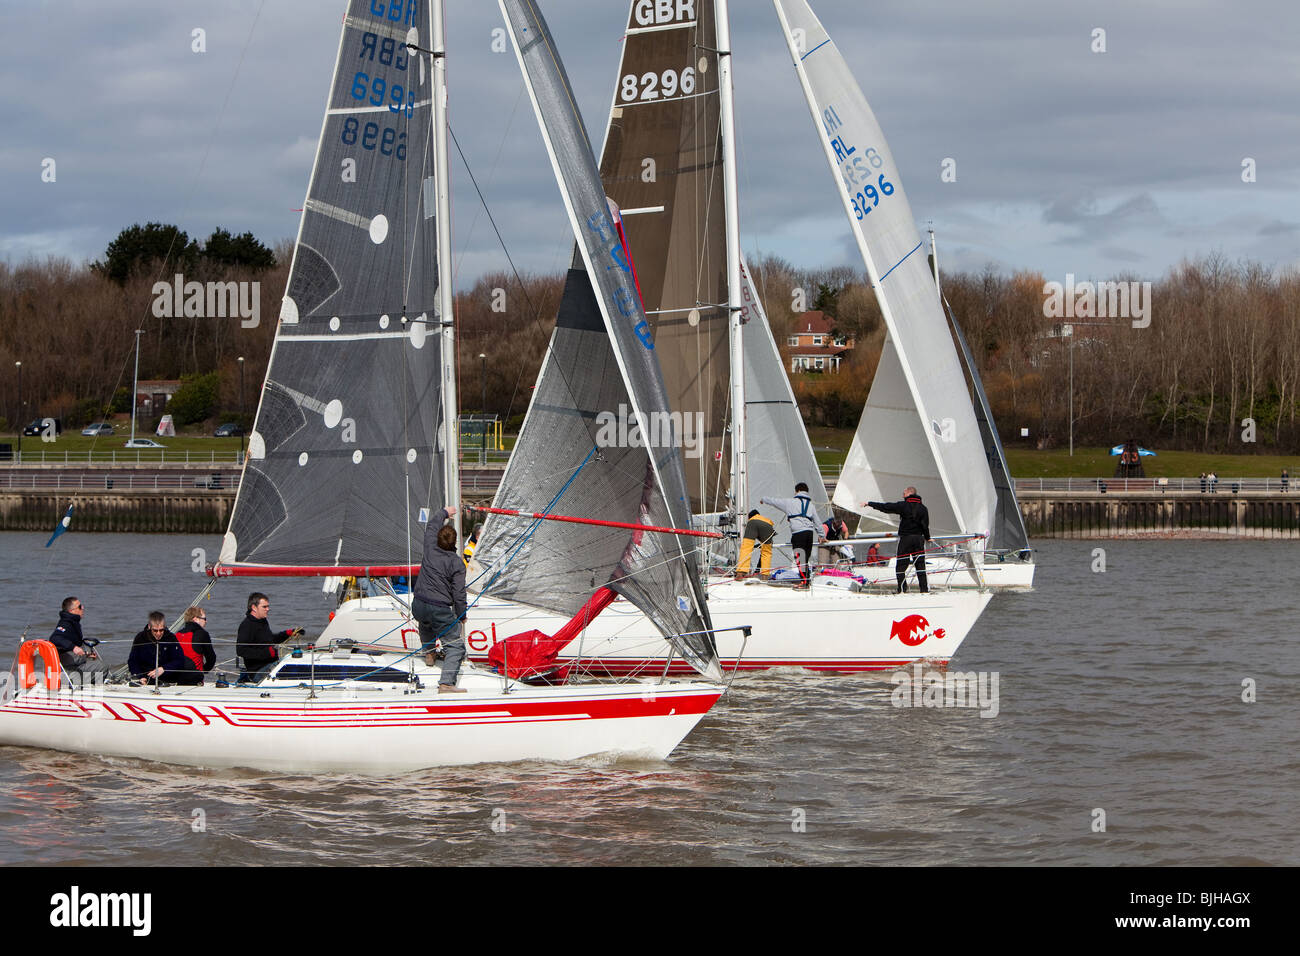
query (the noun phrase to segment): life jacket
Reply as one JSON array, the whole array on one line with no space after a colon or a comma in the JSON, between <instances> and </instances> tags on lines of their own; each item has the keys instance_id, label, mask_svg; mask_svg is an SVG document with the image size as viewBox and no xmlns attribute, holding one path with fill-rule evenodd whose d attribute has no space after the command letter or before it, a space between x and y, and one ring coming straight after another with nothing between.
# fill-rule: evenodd
<instances>
[{"instance_id":1,"label":"life jacket","mask_svg":"<svg viewBox=\"0 0 1300 956\"><path fill-rule=\"evenodd\" d=\"M175 635L184 656L192 662L200 673L205 669L202 655L193 647L193 631L182 628Z\"/></svg>"}]
</instances>

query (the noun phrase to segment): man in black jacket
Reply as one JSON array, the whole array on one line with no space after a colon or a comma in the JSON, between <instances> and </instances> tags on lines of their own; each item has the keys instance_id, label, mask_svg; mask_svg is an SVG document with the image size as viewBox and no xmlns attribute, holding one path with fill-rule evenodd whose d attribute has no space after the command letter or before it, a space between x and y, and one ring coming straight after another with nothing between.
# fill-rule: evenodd
<instances>
[{"instance_id":1,"label":"man in black jacket","mask_svg":"<svg viewBox=\"0 0 1300 956\"><path fill-rule=\"evenodd\" d=\"M76 597L68 597L62 603L59 621L48 639L59 653L61 666L69 675L103 673L109 671L109 666L99 658L92 646L86 643L82 632L81 623L85 605Z\"/></svg>"},{"instance_id":2,"label":"man in black jacket","mask_svg":"<svg viewBox=\"0 0 1300 956\"><path fill-rule=\"evenodd\" d=\"M914 487L904 488L904 500L897 502L867 502L863 505L885 513L900 515L896 566L897 593L906 593L906 571L911 563L915 563L920 592L928 594L928 583L925 568L925 544L930 538L928 511Z\"/></svg>"},{"instance_id":3,"label":"man in black jacket","mask_svg":"<svg viewBox=\"0 0 1300 956\"><path fill-rule=\"evenodd\" d=\"M186 685L197 685L203 683L203 675L184 654L176 637L166 626L165 617L161 611L152 611L149 616L147 627L135 636L128 659L128 668L133 678L150 680L159 683L172 683Z\"/></svg>"},{"instance_id":4,"label":"man in black jacket","mask_svg":"<svg viewBox=\"0 0 1300 956\"><path fill-rule=\"evenodd\" d=\"M237 641L237 654L242 660L244 669L240 676L241 680L255 679L272 666L278 658L276 645L285 640L302 635L304 629L296 627L280 632L272 633L267 620L269 613L269 599L262 592L252 592L248 598L248 612L238 628Z\"/></svg>"}]
</instances>

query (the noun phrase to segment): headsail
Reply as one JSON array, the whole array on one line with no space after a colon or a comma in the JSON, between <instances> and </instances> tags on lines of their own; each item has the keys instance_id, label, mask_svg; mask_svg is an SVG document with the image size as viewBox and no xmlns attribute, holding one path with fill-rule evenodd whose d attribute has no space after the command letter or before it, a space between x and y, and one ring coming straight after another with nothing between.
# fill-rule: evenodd
<instances>
[{"instance_id":1,"label":"headsail","mask_svg":"<svg viewBox=\"0 0 1300 956\"><path fill-rule=\"evenodd\" d=\"M695 513L727 510L729 452L725 438L729 402L728 301L723 169L717 37L712 0L670 5L632 2L600 169L604 188L625 215L625 230L643 306L651 325L672 410L703 422L703 453L686 461L687 485Z\"/></svg>"},{"instance_id":2,"label":"headsail","mask_svg":"<svg viewBox=\"0 0 1300 956\"><path fill-rule=\"evenodd\" d=\"M554 511L604 520L687 528L690 521L679 434L674 432L653 338L637 297L633 276L598 176L590 145L550 33L534 3L523 0L500 0L578 243L553 336L527 417L497 495L498 507ZM549 522L526 526L494 517L486 523L474 558L490 575L484 583L497 596L571 615L576 614L595 590L604 585L634 602L699 672L718 678L720 673L694 545L674 535ZM632 438L633 430L650 441Z\"/></svg>"},{"instance_id":3,"label":"headsail","mask_svg":"<svg viewBox=\"0 0 1300 956\"><path fill-rule=\"evenodd\" d=\"M742 298L745 321L744 346L744 373L746 381L746 406L750 501L756 504L760 497L790 497L797 482L807 483L818 514L828 514L829 499L799 410L776 343L747 267L742 265Z\"/></svg>"},{"instance_id":4,"label":"headsail","mask_svg":"<svg viewBox=\"0 0 1300 956\"><path fill-rule=\"evenodd\" d=\"M900 498L903 486L914 484L929 506L931 531L934 535L989 532L995 499L979 433L960 367L898 172L879 126L843 58L804 0L774 0L778 15L888 329L884 353L834 498L837 505L863 514L862 501Z\"/></svg>"},{"instance_id":5,"label":"headsail","mask_svg":"<svg viewBox=\"0 0 1300 956\"><path fill-rule=\"evenodd\" d=\"M444 449L438 437L448 413L442 369L444 344L437 237L432 73L427 55L410 53L406 43L430 46L433 15L420 16L414 3L380 14L369 0L352 0L344 21L334 76L276 335L239 492L222 552L222 562L301 565L397 564L420 559L419 506L448 500Z\"/></svg>"}]
</instances>

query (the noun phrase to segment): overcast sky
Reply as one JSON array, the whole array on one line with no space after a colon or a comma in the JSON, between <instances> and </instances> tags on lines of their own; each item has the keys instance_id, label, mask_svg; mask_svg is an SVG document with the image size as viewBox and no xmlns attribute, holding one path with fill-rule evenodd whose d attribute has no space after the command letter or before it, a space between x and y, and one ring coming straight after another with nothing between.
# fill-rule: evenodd
<instances>
[{"instance_id":1,"label":"overcast sky","mask_svg":"<svg viewBox=\"0 0 1300 956\"><path fill-rule=\"evenodd\" d=\"M1300 3L1161 0L1114 2L821 0L812 6L851 65L886 134L921 228L933 220L945 269L1037 270L1054 279L1132 274L1153 280L1182 259L1217 252L1274 266L1300 266ZM201 240L217 225L271 242L295 235L338 45L342 0L69 0L28 3L0 0L0 76L5 91L0 142L0 258L16 263L34 255L94 259L123 227L152 220L177 224ZM747 255L778 253L799 266L861 266L769 0L732 0L742 229ZM447 0L450 121L521 269L554 272L566 267L572 239L513 53L491 50L501 14L491 0ZM600 146L616 79L627 0L541 0L592 135ZM454 151L454 244L458 289L507 264ZM944 158L956 160L956 182L939 180ZM191 52L193 29L206 31L206 53ZM45 158L56 160L56 182L41 182ZM1104 29L1106 53L1092 52L1096 28ZM1246 158L1254 159L1256 182L1242 182Z\"/></svg>"}]
</instances>

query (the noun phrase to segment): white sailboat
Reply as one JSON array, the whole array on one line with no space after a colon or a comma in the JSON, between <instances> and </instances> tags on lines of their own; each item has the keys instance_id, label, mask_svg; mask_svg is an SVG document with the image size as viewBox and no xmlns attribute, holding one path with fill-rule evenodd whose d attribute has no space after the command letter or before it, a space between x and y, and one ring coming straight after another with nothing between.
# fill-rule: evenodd
<instances>
[{"instance_id":1,"label":"white sailboat","mask_svg":"<svg viewBox=\"0 0 1300 956\"><path fill-rule=\"evenodd\" d=\"M796 69L887 328L883 351L867 402L835 491L834 504L860 516L858 536L889 535L896 529L897 519L868 508L866 502L897 499L905 486L915 486L929 509L931 533L936 540L952 542L940 553L927 556L928 576L956 587L1025 587L1022 562L990 561L985 549L1002 511L985 442L989 423L986 409L981 423L967 393L963 372L900 177L880 127L834 43L803 0L774 0ZM893 587L896 579L891 565L862 570L870 582Z\"/></svg>"},{"instance_id":2,"label":"white sailboat","mask_svg":"<svg viewBox=\"0 0 1300 956\"><path fill-rule=\"evenodd\" d=\"M679 4L662 14L642 3L631 3L602 163L604 188L621 212L628 250L657 350L673 358L661 361L672 412L704 421L702 455L691 464L691 507L712 527L743 528L746 512L764 495L789 496L796 481L808 482L820 507L826 504L825 490L766 319L739 255L727 3ZM752 579L735 582L726 565L708 576L708 604L723 668L745 671L790 666L840 673L893 669L918 659L949 660L989 601L988 591L935 591L928 595L860 593L851 578L819 574L807 592ZM603 674L685 673L688 665L636 608L618 600L563 647L555 664ZM471 659L485 659L497 643L532 629L553 635L566 622L558 613L522 607L497 587L480 601L469 646ZM368 598L340 606L332 628L373 638L394 628L395 606L385 598ZM493 554L479 546L472 566L489 577ZM507 472L537 470L537 461L516 454ZM509 492L498 495L497 506L516 507ZM548 405L539 392L528 415Z\"/></svg>"},{"instance_id":3,"label":"white sailboat","mask_svg":"<svg viewBox=\"0 0 1300 956\"><path fill-rule=\"evenodd\" d=\"M376 14L369 0L351 0L343 24L339 51L287 290L238 497L215 576L409 574L419 559L421 507L456 501L458 485L448 226L442 15L436 2L420 20L412 3L401 21ZM239 766L284 771L394 772L484 761L565 760L599 753L663 759L723 693L718 683L648 681L535 688L471 665L461 676L462 694L438 695L436 672L408 650L372 645L336 631L284 655L266 678L248 685L183 687L108 683L83 687L61 672L51 644L33 640L19 648L16 696L0 705L0 742L204 766ZM674 535L649 534L633 529L575 530L565 538L667 634L680 654L716 676L719 672L706 609L685 548ZM634 320L611 321L608 307L618 292L604 276L584 289L597 323L583 332L589 348L618 356L607 378L642 408L658 409L653 356L622 363ZM680 460L643 469L631 494L590 470L570 481L591 503L622 513L674 516L666 489L683 482ZM530 49L555 123L563 122L568 91L543 22L522 3L510 2L508 14L518 45ZM594 164L585 137L573 136L571 106L561 151L586 193L573 199L569 180L561 183L571 210L582 209L589 228Z\"/></svg>"}]
</instances>

